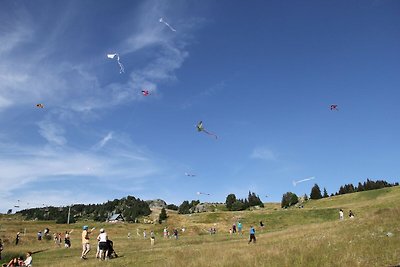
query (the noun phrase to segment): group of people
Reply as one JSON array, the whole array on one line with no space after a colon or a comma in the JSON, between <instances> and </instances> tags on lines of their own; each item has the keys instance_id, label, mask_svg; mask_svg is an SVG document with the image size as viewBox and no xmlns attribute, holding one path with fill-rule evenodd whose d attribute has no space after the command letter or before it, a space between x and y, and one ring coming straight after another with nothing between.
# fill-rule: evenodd
<instances>
[{"instance_id":1,"label":"group of people","mask_svg":"<svg viewBox=\"0 0 400 267\"><path fill-rule=\"evenodd\" d=\"M170 233L167 227L164 227L163 234L164 238L171 238L173 236L176 239L178 239L179 235L179 232L177 228L174 228L172 232L172 236L171 237ZM185 232L185 228L183 228L181 229L182 233Z\"/></svg>"},{"instance_id":2,"label":"group of people","mask_svg":"<svg viewBox=\"0 0 400 267\"><path fill-rule=\"evenodd\" d=\"M232 234L237 233L243 235L243 226L241 222L239 221L236 226L236 223L235 223L231 226L233 227L229 229L229 233ZM256 243L255 229L253 225L250 226L249 234L249 236L250 234L248 243L250 244L251 242ZM260 227L263 228L264 228L264 224L261 220L260 222Z\"/></svg>"},{"instance_id":3,"label":"group of people","mask_svg":"<svg viewBox=\"0 0 400 267\"><path fill-rule=\"evenodd\" d=\"M344 212L341 208L339 211L339 220L344 220ZM355 217L354 212L353 214L352 210L349 210L349 218L351 218L351 219Z\"/></svg>"},{"instance_id":4,"label":"group of people","mask_svg":"<svg viewBox=\"0 0 400 267\"><path fill-rule=\"evenodd\" d=\"M237 233L242 235L243 234L242 231L242 227L243 227L241 222L240 221L237 223L237 227L235 222L232 226L233 227L229 229L229 233L232 234Z\"/></svg>"},{"instance_id":5,"label":"group of people","mask_svg":"<svg viewBox=\"0 0 400 267\"><path fill-rule=\"evenodd\" d=\"M3 264L2 267L32 267L32 260L33 262L32 256L32 252L27 252L26 255L26 259L24 260L20 257L11 259L8 264Z\"/></svg>"},{"instance_id":6,"label":"group of people","mask_svg":"<svg viewBox=\"0 0 400 267\"><path fill-rule=\"evenodd\" d=\"M97 246L96 258L100 259L101 260L107 260L112 257L118 257L113 248L113 243L108 237L108 235L104 229L103 228L98 232L100 232L96 239L98 241ZM86 224L84 227L83 225L82 238L82 250L81 259L86 260L88 254L91 249L90 242L90 236L96 228L93 228L89 230L89 228Z\"/></svg>"}]
</instances>

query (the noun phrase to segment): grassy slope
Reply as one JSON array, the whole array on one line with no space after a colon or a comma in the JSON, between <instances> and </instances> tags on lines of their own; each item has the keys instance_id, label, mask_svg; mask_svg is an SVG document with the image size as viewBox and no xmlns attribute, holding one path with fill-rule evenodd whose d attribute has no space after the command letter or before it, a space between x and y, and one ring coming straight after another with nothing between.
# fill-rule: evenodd
<instances>
[{"instance_id":1,"label":"grassy slope","mask_svg":"<svg viewBox=\"0 0 400 267\"><path fill-rule=\"evenodd\" d=\"M34 254L35 267L46 266L131 266L388 266L400 263L400 230L397 223L400 213L399 203L400 199L400 187L390 188L344 195L316 201L310 200L304 205L304 209L279 209L277 204L268 203L264 209L251 211L235 212L224 211L189 215L180 215L169 211L168 225L170 230L174 227L186 227L187 231L178 240L162 239L162 225L126 224L112 225L87 222L68 226L45 222L26 222L15 216L0 216L0 237L6 240L3 256L9 257L13 254L23 254L26 250L43 251ZM98 228L105 227L110 237L115 243L115 250L123 257L100 263L94 259L94 250L90 254L90 258L86 261L80 260L80 229L84 223ZM64 231L73 228L71 249L57 248L52 241L35 241L37 231L49 227L51 231ZM150 240L135 236L137 228L157 231L156 244L154 248L150 248ZM228 230L237 219L244 224L245 235L229 235ZM257 244L247 244L248 230L251 224L257 226ZM349 208L355 212L356 218L352 220L346 217L344 221L338 221L338 211L341 207L347 215ZM17 231L23 232L26 227L27 235L21 238L21 245L17 247L10 243ZM219 234L211 236L207 234L207 229L216 226ZM266 224L265 229L259 229L258 223L261 219ZM393 237L385 236L388 231L394 233ZM130 231L132 239L126 238Z\"/></svg>"}]
</instances>

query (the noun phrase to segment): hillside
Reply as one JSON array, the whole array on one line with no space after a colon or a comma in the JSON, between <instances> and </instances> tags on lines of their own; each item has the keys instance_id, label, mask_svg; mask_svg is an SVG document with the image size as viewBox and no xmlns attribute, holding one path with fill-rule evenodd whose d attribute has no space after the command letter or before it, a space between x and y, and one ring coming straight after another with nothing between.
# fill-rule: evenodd
<instances>
[{"instance_id":1,"label":"hillside","mask_svg":"<svg viewBox=\"0 0 400 267\"><path fill-rule=\"evenodd\" d=\"M80 222L70 226L38 221L21 221L21 216L0 216L0 237L6 241L3 256L8 257L12 254L22 253L28 250L41 251L33 255L35 266L99 266L92 250L90 259L83 262L79 259L80 251L80 234L82 225L86 224L99 228L104 227L115 244L115 249L121 257L100 264L102 266L387 266L400 264L400 230L398 225L400 193L400 187L395 187L349 194L318 200L311 200L305 203L303 208L280 209L278 203L266 203L265 208L258 210L234 212L222 211L184 215L169 211L167 223L163 225L129 224L120 224L114 225L90 221ZM72 249L57 248L52 241L38 243L35 239L36 231L48 227L53 231L63 232L71 227L75 230L72 235ZM162 238L162 229L166 226L170 229L185 227L186 231L180 234L179 240ZM228 230L239 219L244 225L244 235L229 235ZM156 232L156 245L151 249L149 240L135 234L139 231L140 236L143 230ZM257 244L247 245L249 225L256 225ZM342 207L346 215L351 208L357 216L352 220L346 216L344 221L338 221L338 211ZM21 238L21 246L17 247L11 244L16 232L26 229L27 234ZM209 227L217 227L217 235L208 235ZM266 227L262 230L258 224L261 219ZM131 238L126 237L131 232Z\"/></svg>"}]
</instances>

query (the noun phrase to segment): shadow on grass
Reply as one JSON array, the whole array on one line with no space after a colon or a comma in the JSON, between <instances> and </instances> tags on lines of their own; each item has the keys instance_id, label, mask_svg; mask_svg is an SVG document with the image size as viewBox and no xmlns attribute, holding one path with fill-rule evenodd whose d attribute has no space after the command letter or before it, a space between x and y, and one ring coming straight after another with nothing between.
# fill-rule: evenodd
<instances>
[{"instance_id":1,"label":"shadow on grass","mask_svg":"<svg viewBox=\"0 0 400 267\"><path fill-rule=\"evenodd\" d=\"M42 249L44 250L32 251L32 254L36 254L44 252L50 250L48 249Z\"/></svg>"}]
</instances>

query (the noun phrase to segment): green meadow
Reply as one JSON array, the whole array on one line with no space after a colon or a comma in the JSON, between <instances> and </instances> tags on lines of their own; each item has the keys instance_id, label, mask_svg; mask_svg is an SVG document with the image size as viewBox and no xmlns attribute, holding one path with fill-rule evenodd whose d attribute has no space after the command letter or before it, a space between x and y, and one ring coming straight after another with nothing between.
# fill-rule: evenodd
<instances>
[{"instance_id":1,"label":"green meadow","mask_svg":"<svg viewBox=\"0 0 400 267\"><path fill-rule=\"evenodd\" d=\"M1 263L8 262L13 256L24 255L26 251L33 251L33 262L35 267L46 266L220 266L392 266L400 264L400 229L399 225L400 211L400 186L376 190L336 196L319 200L310 200L304 203L304 208L281 209L279 203L266 203L265 208L249 211L233 212L225 211L222 206L214 212L179 215L175 212L168 210L168 220L161 225L124 223L118 224L101 223L89 221L82 221L69 225L65 225L42 221L25 221L17 215L0 215L0 236L4 243L3 259ZM99 228L105 228L119 257L104 261L95 260L96 239ZM36 241L36 233L46 227L52 232L63 232L73 229L71 236L72 248L59 247L51 240ZM80 259L81 247L81 230L83 225L96 228L91 237L92 249L87 260ZM179 240L163 238L162 230L166 225L171 233L173 229L185 227L185 232L179 231ZM244 230L243 235L237 234L230 235L229 230L234 222L241 220ZM248 232L251 225L256 227L257 243L248 244ZM355 213L355 218L351 219L346 216L344 220L339 222L338 210L342 208L347 216L350 209ZM150 229L156 232L155 246L151 247L149 238L144 239L142 234L145 230L149 237ZM22 232L19 246L14 245L16 232ZM218 228L216 235L210 235L207 230L212 227ZM265 228L260 228L259 221L263 221Z\"/></svg>"}]
</instances>

